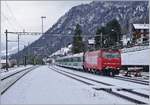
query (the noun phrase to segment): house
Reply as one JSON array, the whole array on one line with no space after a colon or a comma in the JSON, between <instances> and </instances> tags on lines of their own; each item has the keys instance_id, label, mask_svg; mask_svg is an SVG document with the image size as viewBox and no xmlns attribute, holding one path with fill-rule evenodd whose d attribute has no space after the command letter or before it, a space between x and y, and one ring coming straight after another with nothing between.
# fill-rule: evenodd
<instances>
[{"instance_id":1,"label":"house","mask_svg":"<svg viewBox=\"0 0 150 105\"><path fill-rule=\"evenodd\" d=\"M133 24L132 30L133 40L134 43L141 44L145 43L149 41L149 24Z\"/></svg>"},{"instance_id":2,"label":"house","mask_svg":"<svg viewBox=\"0 0 150 105\"><path fill-rule=\"evenodd\" d=\"M0 68L5 68L6 66L6 59L1 59L0 64ZM8 59L8 67L12 66L11 65L10 61Z\"/></svg>"}]
</instances>

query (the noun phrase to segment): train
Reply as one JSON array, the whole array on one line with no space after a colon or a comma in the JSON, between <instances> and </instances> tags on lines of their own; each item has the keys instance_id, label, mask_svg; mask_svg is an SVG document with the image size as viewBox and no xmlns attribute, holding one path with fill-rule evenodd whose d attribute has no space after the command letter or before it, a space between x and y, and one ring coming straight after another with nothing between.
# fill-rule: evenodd
<instances>
[{"instance_id":1,"label":"train","mask_svg":"<svg viewBox=\"0 0 150 105\"><path fill-rule=\"evenodd\" d=\"M149 59L150 53L149 54L150 50L150 47L148 46L137 46L130 48L126 48L122 49L122 55L121 53L122 62L121 60L122 64L122 69L124 70L128 70L132 69L132 68L137 70L137 69L142 71L145 72L149 72L150 58Z\"/></svg>"},{"instance_id":2,"label":"train","mask_svg":"<svg viewBox=\"0 0 150 105\"><path fill-rule=\"evenodd\" d=\"M118 74L119 74L119 72L121 68L121 51L117 49L118 50L110 49L99 49L101 50L94 51L90 51L83 53L75 54L58 58L55 60L55 64L59 66L68 68L72 68L80 70L87 72L91 72L107 76L114 76Z\"/></svg>"}]
</instances>

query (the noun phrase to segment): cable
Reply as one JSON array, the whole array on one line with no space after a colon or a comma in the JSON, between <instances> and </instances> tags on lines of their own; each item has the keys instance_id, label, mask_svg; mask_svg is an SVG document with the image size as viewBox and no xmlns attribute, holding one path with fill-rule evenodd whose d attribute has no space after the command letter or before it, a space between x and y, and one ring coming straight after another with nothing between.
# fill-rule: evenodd
<instances>
[{"instance_id":1,"label":"cable","mask_svg":"<svg viewBox=\"0 0 150 105\"><path fill-rule=\"evenodd\" d=\"M18 21L17 20L11 9L12 8L8 5L7 1L5 1L6 5L10 12L12 16L16 22L16 24L17 22L19 26L22 27Z\"/></svg>"},{"instance_id":2,"label":"cable","mask_svg":"<svg viewBox=\"0 0 150 105\"><path fill-rule=\"evenodd\" d=\"M5 1L6 6L10 12L11 15L16 22L18 26L22 28L22 26L20 24L17 20L13 12L12 11L11 7L8 5L7 1Z\"/></svg>"},{"instance_id":3,"label":"cable","mask_svg":"<svg viewBox=\"0 0 150 105\"><path fill-rule=\"evenodd\" d=\"M3 12L1 12L2 17L5 19L8 24L6 25L9 27L14 29L12 30L16 30L17 29L13 27L15 27L11 21L10 21L8 17L5 16Z\"/></svg>"}]
</instances>

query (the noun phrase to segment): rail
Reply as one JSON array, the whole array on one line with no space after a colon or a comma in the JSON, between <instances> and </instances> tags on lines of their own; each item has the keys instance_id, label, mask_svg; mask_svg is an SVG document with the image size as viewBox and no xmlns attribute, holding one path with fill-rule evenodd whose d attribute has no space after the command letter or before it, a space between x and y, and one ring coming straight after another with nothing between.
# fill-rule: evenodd
<instances>
[{"instance_id":1,"label":"rail","mask_svg":"<svg viewBox=\"0 0 150 105\"><path fill-rule=\"evenodd\" d=\"M33 66L28 68L12 73L9 75L5 76L1 78L1 87L0 85L1 95L2 95L12 86L20 79L25 75L34 69L38 67L39 66Z\"/></svg>"},{"instance_id":2,"label":"rail","mask_svg":"<svg viewBox=\"0 0 150 105\"><path fill-rule=\"evenodd\" d=\"M131 97L125 95L118 92L114 91L110 88L96 88L95 87L91 88L94 89L98 91L101 90L106 92L115 96L126 100L137 104L147 104L144 102ZM94 84L90 82L85 81L80 78L83 78L89 80L93 82L97 82L96 81L91 80L86 77L78 75L73 73L67 72L63 70L56 68L52 67L50 68L49 66L49 70L50 69L56 72L71 78L78 81L83 83L87 85L92 85L93 86ZM121 89L121 90L126 92L126 91L130 93L135 94L139 96L147 98L148 96L147 95L136 92L135 92L131 90L128 91L127 89ZM108 86L112 86L114 85L110 85ZM99 82L102 84L104 83ZM107 86L109 85L104 84Z\"/></svg>"}]
</instances>

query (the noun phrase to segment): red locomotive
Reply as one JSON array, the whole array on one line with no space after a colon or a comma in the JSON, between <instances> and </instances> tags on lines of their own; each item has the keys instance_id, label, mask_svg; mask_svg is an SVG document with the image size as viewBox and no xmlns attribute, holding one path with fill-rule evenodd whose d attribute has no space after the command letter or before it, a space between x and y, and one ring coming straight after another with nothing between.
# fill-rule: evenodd
<instances>
[{"instance_id":1,"label":"red locomotive","mask_svg":"<svg viewBox=\"0 0 150 105\"><path fill-rule=\"evenodd\" d=\"M57 59L56 60L56 65L63 66L61 67L73 68L86 71L92 72L100 74L109 76L113 76L120 73L119 72L119 71L121 67L121 54L119 50L105 49L101 49L97 51L91 51L89 52L76 54L63 57L61 57Z\"/></svg>"},{"instance_id":2,"label":"red locomotive","mask_svg":"<svg viewBox=\"0 0 150 105\"><path fill-rule=\"evenodd\" d=\"M101 49L101 50L89 52L84 53L84 57L83 66L84 70L91 72L94 72L102 74L102 75L113 76L120 73L119 72L119 71L121 67L121 54L119 50L111 50Z\"/></svg>"}]
</instances>

